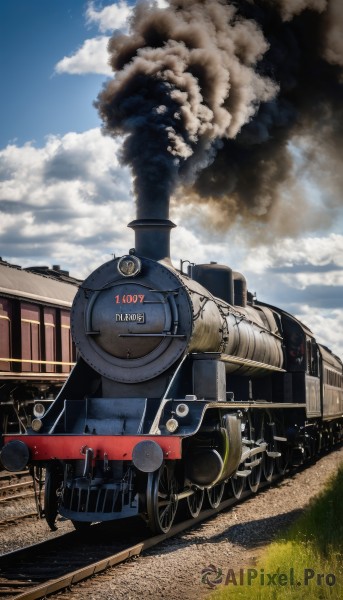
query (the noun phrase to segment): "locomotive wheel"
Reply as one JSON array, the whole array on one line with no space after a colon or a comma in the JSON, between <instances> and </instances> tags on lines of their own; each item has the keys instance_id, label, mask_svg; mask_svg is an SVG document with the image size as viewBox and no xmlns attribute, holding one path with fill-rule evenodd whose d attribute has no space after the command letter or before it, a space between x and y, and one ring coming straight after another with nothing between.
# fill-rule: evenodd
<instances>
[{"instance_id":1,"label":"locomotive wheel","mask_svg":"<svg viewBox=\"0 0 343 600\"><path fill-rule=\"evenodd\" d=\"M224 491L225 486L225 482L221 482L208 489L207 490L207 496L208 502L211 508L217 508L219 505L222 499Z\"/></svg>"},{"instance_id":2,"label":"locomotive wheel","mask_svg":"<svg viewBox=\"0 0 343 600\"><path fill-rule=\"evenodd\" d=\"M196 518L199 514L201 510L203 504L204 496L204 490L202 489L196 488L193 494L192 495L187 497L187 503L190 514L193 518Z\"/></svg>"},{"instance_id":3,"label":"locomotive wheel","mask_svg":"<svg viewBox=\"0 0 343 600\"><path fill-rule=\"evenodd\" d=\"M276 450L281 453L281 454L282 455L275 459L276 469L279 475L284 475L286 472L287 468L289 464L290 455L290 451L286 444L280 442L276 444Z\"/></svg>"},{"instance_id":4,"label":"locomotive wheel","mask_svg":"<svg viewBox=\"0 0 343 600\"><path fill-rule=\"evenodd\" d=\"M147 507L148 523L151 530L155 533L167 533L171 527L175 516L178 504L177 491L177 482L174 475L174 467L163 463L160 469L152 473L149 473L147 485Z\"/></svg>"},{"instance_id":5,"label":"locomotive wheel","mask_svg":"<svg viewBox=\"0 0 343 600\"><path fill-rule=\"evenodd\" d=\"M260 437L261 441L265 441L267 444L267 450L271 452L276 452L276 443L273 439L272 432L266 423L266 418L271 422L271 417L268 413L268 415L263 415L262 418L260 433ZM262 471L264 479L268 482L271 482L273 475L274 471L275 459L268 456L265 451L262 456Z\"/></svg>"},{"instance_id":6,"label":"locomotive wheel","mask_svg":"<svg viewBox=\"0 0 343 600\"><path fill-rule=\"evenodd\" d=\"M264 453L262 461L262 467L264 479L268 482L271 482L273 476L274 470L274 459L270 458L266 453Z\"/></svg>"},{"instance_id":7,"label":"locomotive wheel","mask_svg":"<svg viewBox=\"0 0 343 600\"><path fill-rule=\"evenodd\" d=\"M238 500L241 496L246 484L246 478L244 477L236 476L232 476L230 479L231 488L233 496Z\"/></svg>"},{"instance_id":8,"label":"locomotive wheel","mask_svg":"<svg viewBox=\"0 0 343 600\"><path fill-rule=\"evenodd\" d=\"M261 457L261 462L257 465L251 469L251 474L247 478L248 485L250 489L253 493L256 493L259 487L260 482L262 473L262 463L263 457L258 455L256 456ZM255 427L251 417L251 415L249 415L248 429L249 433L249 438L252 440L256 440L255 433ZM263 426L259 426L257 431L261 431ZM257 443L261 440L257 440L256 443Z\"/></svg>"},{"instance_id":9,"label":"locomotive wheel","mask_svg":"<svg viewBox=\"0 0 343 600\"><path fill-rule=\"evenodd\" d=\"M319 431L318 430L315 434L315 438L314 442L315 446L314 455L315 457L319 457L322 449L322 433Z\"/></svg>"},{"instance_id":10,"label":"locomotive wheel","mask_svg":"<svg viewBox=\"0 0 343 600\"><path fill-rule=\"evenodd\" d=\"M251 474L247 476L248 485L250 489L253 493L256 493L259 487L262 473L262 460L261 463L258 465L252 468L252 470Z\"/></svg>"},{"instance_id":11,"label":"locomotive wheel","mask_svg":"<svg viewBox=\"0 0 343 600\"><path fill-rule=\"evenodd\" d=\"M279 474L280 475L284 475L286 472L288 465L288 459L286 455L282 454L281 455L280 457L276 459L276 469Z\"/></svg>"},{"instance_id":12,"label":"locomotive wheel","mask_svg":"<svg viewBox=\"0 0 343 600\"><path fill-rule=\"evenodd\" d=\"M46 468L44 498L44 516L51 530L54 531L57 529L55 523L58 511L58 501L59 503L58 491L63 480L63 475L59 466L60 465L53 463L48 464Z\"/></svg>"}]
</instances>

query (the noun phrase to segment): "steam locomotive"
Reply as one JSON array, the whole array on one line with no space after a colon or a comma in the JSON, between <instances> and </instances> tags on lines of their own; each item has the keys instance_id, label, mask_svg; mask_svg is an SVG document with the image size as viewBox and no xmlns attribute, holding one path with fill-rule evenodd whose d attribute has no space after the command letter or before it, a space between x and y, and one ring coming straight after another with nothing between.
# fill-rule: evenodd
<instances>
[{"instance_id":1,"label":"steam locomotive","mask_svg":"<svg viewBox=\"0 0 343 600\"><path fill-rule=\"evenodd\" d=\"M34 419L25 434L5 436L0 459L8 470L17 470L29 465L46 467L44 511L47 522L53 529L58 514L72 521L77 529L91 523L141 515L153 532L167 532L172 525L179 502L184 498L192 517L199 515L205 497L211 507L218 507L227 483L238 498L246 484L255 493L263 476L269 482L275 469L283 473L288 465L297 465L340 442L343 436L342 361L317 341L309 329L287 312L256 300L247 290L245 278L224 265L214 264L192 265L187 273L172 266L169 256L171 221L167 218L153 217L143 210L129 226L135 230L135 249L100 266L79 287L71 311L72 336L78 352L78 360L61 392L43 417Z\"/></svg>"},{"instance_id":2,"label":"steam locomotive","mask_svg":"<svg viewBox=\"0 0 343 600\"><path fill-rule=\"evenodd\" d=\"M57 395L70 372L75 360L75 349L72 343L70 331L70 309L80 281L72 277L58 265L54 265L52 269L41 266L25 268L8 263L0 258L0 434L25 432L30 427L33 416L43 416L46 409Z\"/></svg>"}]
</instances>

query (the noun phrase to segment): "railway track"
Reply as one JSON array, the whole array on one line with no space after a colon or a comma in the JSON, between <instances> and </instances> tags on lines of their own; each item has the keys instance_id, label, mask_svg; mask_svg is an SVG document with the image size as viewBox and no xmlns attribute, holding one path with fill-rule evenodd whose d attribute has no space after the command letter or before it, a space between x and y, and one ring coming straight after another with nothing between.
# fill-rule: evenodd
<instances>
[{"instance_id":1,"label":"railway track","mask_svg":"<svg viewBox=\"0 0 343 600\"><path fill-rule=\"evenodd\" d=\"M255 495L251 490L244 490L238 499L233 494L230 484L227 484L230 497L226 497L217 508L209 508L201 511L197 517L184 520L187 506L181 502L176 523L167 534L152 535L141 518L128 519L115 522L98 524L84 530L71 532L50 540L0 556L0 596L2 600L32 600L39 599L64 589L120 563L130 558L139 556L142 552L214 516L220 511L230 508L242 501ZM272 482L261 482L258 492L264 490L283 479L283 475L274 475Z\"/></svg>"},{"instance_id":2,"label":"railway track","mask_svg":"<svg viewBox=\"0 0 343 600\"><path fill-rule=\"evenodd\" d=\"M24 513L19 514L10 516L2 519L0 519L0 528L6 527L24 519L33 518L38 518L37 511L35 510L36 511L31 511Z\"/></svg>"},{"instance_id":3,"label":"railway track","mask_svg":"<svg viewBox=\"0 0 343 600\"><path fill-rule=\"evenodd\" d=\"M146 550L214 516L220 511L230 508L256 494L250 489L245 489L237 499L234 495L232 486L228 482L225 499L215 508L209 508L201 511L197 517L185 519L186 507L185 499L180 502L176 522L167 534L152 535L141 518L132 518L109 523L96 524L82 530L70 532L49 540L0 556L0 599L35 600L60 591L133 557L137 557ZM258 492L267 490L271 486L284 479L283 475L277 474L269 481L260 482ZM290 476L312 465L316 461L312 461L288 472L286 476Z\"/></svg>"},{"instance_id":4,"label":"railway track","mask_svg":"<svg viewBox=\"0 0 343 600\"><path fill-rule=\"evenodd\" d=\"M6 471L0 471L0 505L6 502L21 498L34 497L34 491L32 478L28 470L15 473L10 473Z\"/></svg>"},{"instance_id":5,"label":"railway track","mask_svg":"<svg viewBox=\"0 0 343 600\"><path fill-rule=\"evenodd\" d=\"M33 499L35 495L32 478L28 470L16 473L12 473L5 471L0 471L0 509L1 513L5 514L5 509L9 507L10 503L16 501ZM38 511L32 509L25 512L19 512L16 514L11 514L0 519L0 528L5 527L12 523L25 518L32 518L38 516Z\"/></svg>"},{"instance_id":6,"label":"railway track","mask_svg":"<svg viewBox=\"0 0 343 600\"><path fill-rule=\"evenodd\" d=\"M5 600L15 598L19 600L32 600L43 598L47 595L59 591L133 557L171 537L217 514L219 508L203 510L198 517L181 521L174 525L167 534L152 536L141 519L137 518L108 524L93 525L84 532L77 531L65 534L59 537L4 555L0 557L0 597ZM220 511L239 502L234 497L224 501L220 506ZM247 498L252 493L244 492L241 499ZM125 543L119 541L125 534Z\"/></svg>"}]
</instances>

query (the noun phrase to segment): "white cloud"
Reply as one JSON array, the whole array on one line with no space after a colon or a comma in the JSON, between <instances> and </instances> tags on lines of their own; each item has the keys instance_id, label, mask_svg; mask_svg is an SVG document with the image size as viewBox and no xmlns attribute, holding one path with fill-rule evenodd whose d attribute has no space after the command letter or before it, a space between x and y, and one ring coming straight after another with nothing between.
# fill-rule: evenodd
<instances>
[{"instance_id":1,"label":"white cloud","mask_svg":"<svg viewBox=\"0 0 343 600\"><path fill-rule=\"evenodd\" d=\"M125 0L120 0L118 3L107 6L103 9L97 10L93 1L89 2L86 12L87 23L95 23L98 27L100 32L104 33L110 31L127 29L128 24L128 20L132 13L132 9Z\"/></svg>"},{"instance_id":2,"label":"white cloud","mask_svg":"<svg viewBox=\"0 0 343 600\"><path fill-rule=\"evenodd\" d=\"M131 196L131 177L128 169L119 165L118 156L121 140L101 135L99 128L79 134L71 132L63 136L49 136L41 149L30 143L20 146L12 144L0 151L0 253L6 260L27 266L35 262L39 264L60 264L77 276L84 277L94 268L109 258L111 253L124 254L134 245L134 233L126 226L135 216L134 202ZM196 214L191 221L179 206L173 209L171 216L180 226L172 232L172 258L178 267L180 258L198 262L216 260L222 263L226 258L224 237L204 236L201 228L197 227Z\"/></svg>"},{"instance_id":3,"label":"white cloud","mask_svg":"<svg viewBox=\"0 0 343 600\"><path fill-rule=\"evenodd\" d=\"M295 288L304 290L309 286L343 286L343 270L339 271L335 270L332 270L328 272L306 273L308 272L296 273L288 273L279 277L285 283Z\"/></svg>"},{"instance_id":4,"label":"white cloud","mask_svg":"<svg viewBox=\"0 0 343 600\"><path fill-rule=\"evenodd\" d=\"M293 267L294 265L305 264L320 266L332 263L343 268L343 235L334 233L331 233L327 236L317 236L295 239L289 238L277 240L271 245L262 245L255 247L253 251L247 257L245 265L247 269L262 273L267 268L282 266L286 266Z\"/></svg>"},{"instance_id":5,"label":"white cloud","mask_svg":"<svg viewBox=\"0 0 343 600\"><path fill-rule=\"evenodd\" d=\"M80 75L91 74L100 74L111 77L113 73L108 63L109 57L107 50L107 45L110 37L105 35L101 35L97 37L86 39L79 49L68 56L63 57L55 66L55 73L60 74ZM95 24L98 28L101 34L108 32L119 31L126 33L129 27L129 22L134 6L129 4L124 0L118 2L98 10L94 1L90 1L87 7L86 14L86 20L88 24ZM161 8L165 8L169 4L164 0L158 0L157 5Z\"/></svg>"},{"instance_id":6,"label":"white cloud","mask_svg":"<svg viewBox=\"0 0 343 600\"><path fill-rule=\"evenodd\" d=\"M7 260L27 266L33 262L48 264L60 263L76 276L85 276L93 267L110 258L112 252L125 253L132 244L133 233L125 227L134 216L134 207L130 196L131 180L128 170L119 165L117 155L120 142L101 135L99 128L81 134L69 133L62 137L50 136L42 149L29 144L20 147L12 144L0 151L1 176L0 191L0 207L1 211L0 232L1 255Z\"/></svg>"},{"instance_id":7,"label":"white cloud","mask_svg":"<svg viewBox=\"0 0 343 600\"><path fill-rule=\"evenodd\" d=\"M287 239L279 245L275 245L275 264L281 261L283 256L287 256L288 261L291 265L303 262L318 266L327 264L331 262L343 267L343 235L332 233L328 237L318 236L308 237L298 240Z\"/></svg>"},{"instance_id":8,"label":"white cloud","mask_svg":"<svg viewBox=\"0 0 343 600\"><path fill-rule=\"evenodd\" d=\"M318 342L328 347L337 355L343 358L343 345L341 333L343 329L343 310L338 309L331 311L324 309L320 311L314 311L312 306L304 305L301 309L295 316L307 325L308 325L314 334Z\"/></svg>"},{"instance_id":9,"label":"white cloud","mask_svg":"<svg viewBox=\"0 0 343 600\"><path fill-rule=\"evenodd\" d=\"M68 57L66 56L57 63L55 67L55 71L57 74L61 74L65 73L73 75L95 74L114 75L108 63L108 57L107 46L109 37L105 36L101 36L95 38L87 39L79 49L75 53Z\"/></svg>"}]
</instances>

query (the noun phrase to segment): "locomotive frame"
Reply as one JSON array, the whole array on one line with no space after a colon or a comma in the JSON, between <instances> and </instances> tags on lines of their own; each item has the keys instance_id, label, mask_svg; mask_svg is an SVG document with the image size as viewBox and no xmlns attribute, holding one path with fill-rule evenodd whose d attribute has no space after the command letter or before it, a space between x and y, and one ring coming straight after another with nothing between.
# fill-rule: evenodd
<instances>
[{"instance_id":1,"label":"locomotive frame","mask_svg":"<svg viewBox=\"0 0 343 600\"><path fill-rule=\"evenodd\" d=\"M73 339L78 350L78 360L62 390L43 418L35 419L26 434L5 436L1 457L6 469L16 470L26 465L46 467L44 513L52 529L58 513L72 520L76 528L84 527L95 521L104 521L140 514L154 532L167 532L172 525L179 501L185 498L192 517L200 512L205 494L211 507L219 506L226 483L230 481L233 494L239 497L246 482L253 492L257 491L262 476L269 482L275 469L283 473L288 465L298 465L341 442L343 435L342 361L315 339L310 330L294 317L282 310L257 301L247 291L244 277L225 266L213 264L193 266L187 275L172 266L169 256L169 233L174 224L164 219L143 218L130 224L136 235L136 249L101 266L82 283L74 300L71 316Z\"/></svg>"}]
</instances>

